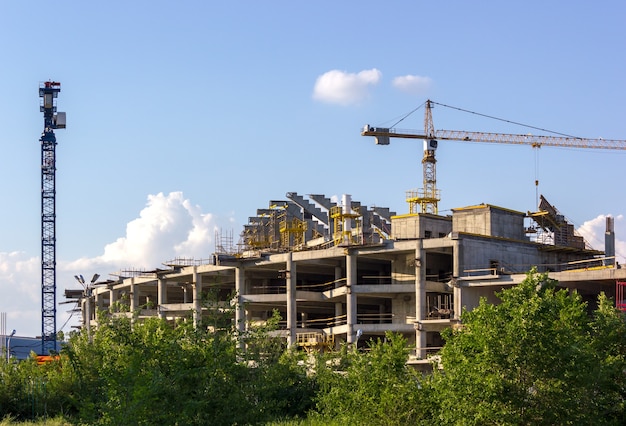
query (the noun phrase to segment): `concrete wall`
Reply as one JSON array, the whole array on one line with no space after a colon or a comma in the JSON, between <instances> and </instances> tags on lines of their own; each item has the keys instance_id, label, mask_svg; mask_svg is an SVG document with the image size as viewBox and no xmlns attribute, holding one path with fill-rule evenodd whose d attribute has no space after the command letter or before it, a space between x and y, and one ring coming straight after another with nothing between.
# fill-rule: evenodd
<instances>
[{"instance_id":1,"label":"concrete wall","mask_svg":"<svg viewBox=\"0 0 626 426\"><path fill-rule=\"evenodd\" d=\"M391 264L392 282L394 284L415 284L415 252L410 253L402 253L395 256Z\"/></svg>"},{"instance_id":2,"label":"concrete wall","mask_svg":"<svg viewBox=\"0 0 626 426\"><path fill-rule=\"evenodd\" d=\"M481 298L485 298L489 304L499 304L500 302L495 293L501 291L503 287L501 286L487 286L483 287L461 287L461 298L460 302L461 308L470 311L478 306Z\"/></svg>"},{"instance_id":3,"label":"concrete wall","mask_svg":"<svg viewBox=\"0 0 626 426\"><path fill-rule=\"evenodd\" d=\"M460 232L520 240L526 240L524 225L524 220L525 216L523 213L488 205L481 205L458 209L454 209L452 219L454 232Z\"/></svg>"},{"instance_id":4,"label":"concrete wall","mask_svg":"<svg viewBox=\"0 0 626 426\"><path fill-rule=\"evenodd\" d=\"M522 242L516 243L511 241L488 238L484 238L468 235L461 235L463 249L460 254L458 259L459 263L459 272L460 276L464 276L464 271L480 269L487 269L493 267L493 262L497 262L499 268L503 268L507 272L523 273L528 271L532 265L544 264L545 260L535 244Z\"/></svg>"},{"instance_id":5,"label":"concrete wall","mask_svg":"<svg viewBox=\"0 0 626 426\"><path fill-rule=\"evenodd\" d=\"M408 294L402 294L394 296L391 300L392 312L393 314L392 323L413 323L415 320L416 309L415 308L415 296Z\"/></svg>"},{"instance_id":6,"label":"concrete wall","mask_svg":"<svg viewBox=\"0 0 626 426\"><path fill-rule=\"evenodd\" d=\"M445 217L426 214L415 214L411 215L396 216L391 218L393 238L402 240L405 239L428 238L440 238L449 234L452 229L452 221L450 217Z\"/></svg>"}]
</instances>

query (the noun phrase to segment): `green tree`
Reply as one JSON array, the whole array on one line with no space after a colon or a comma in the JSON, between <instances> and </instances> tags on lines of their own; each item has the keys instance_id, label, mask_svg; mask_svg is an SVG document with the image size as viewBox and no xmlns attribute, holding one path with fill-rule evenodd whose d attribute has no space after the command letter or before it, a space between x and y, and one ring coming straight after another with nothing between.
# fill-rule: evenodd
<instances>
[{"instance_id":1,"label":"green tree","mask_svg":"<svg viewBox=\"0 0 626 426\"><path fill-rule=\"evenodd\" d=\"M71 415L77 411L72 397L74 389L75 378L72 371L62 368L66 360L62 358L43 365L38 364L34 356L24 361L0 362L0 416L9 415L21 420L32 419L39 417L53 417L59 415Z\"/></svg>"},{"instance_id":2,"label":"green tree","mask_svg":"<svg viewBox=\"0 0 626 426\"><path fill-rule=\"evenodd\" d=\"M280 341L270 337L268 329L249 330L245 337L250 347L249 351L243 352L239 349L231 312L223 307L218 309L208 301L209 309L200 325L196 328L192 321L182 321L175 325L161 319L153 318L139 321L126 315L115 315L108 319L102 318L90 341L84 334L75 336L66 351L77 380L76 396L80 422L92 424L209 424L214 425L253 424L304 414L311 404L313 389L304 369L288 358Z\"/></svg>"},{"instance_id":3,"label":"green tree","mask_svg":"<svg viewBox=\"0 0 626 426\"><path fill-rule=\"evenodd\" d=\"M320 388L317 405L318 415L337 424L364 425L401 425L418 424L431 417L428 400L429 389L425 380L406 364L409 349L406 340L399 334L387 333L385 339L371 340L368 344L369 350L361 353L344 348L342 353L320 358L317 367L317 374Z\"/></svg>"},{"instance_id":4,"label":"green tree","mask_svg":"<svg viewBox=\"0 0 626 426\"><path fill-rule=\"evenodd\" d=\"M599 300L599 309L592 318L588 315L586 306L578 293L556 288L556 282L532 269L522 284L498 293L501 303L493 306L482 299L477 309L462 314L462 327L444 332L446 344L441 353L443 372L435 373L434 391L437 396L439 414L437 422L441 424L523 424L542 425L565 424L622 424L624 385L624 350L626 346L624 321L603 295Z\"/></svg>"}]
</instances>

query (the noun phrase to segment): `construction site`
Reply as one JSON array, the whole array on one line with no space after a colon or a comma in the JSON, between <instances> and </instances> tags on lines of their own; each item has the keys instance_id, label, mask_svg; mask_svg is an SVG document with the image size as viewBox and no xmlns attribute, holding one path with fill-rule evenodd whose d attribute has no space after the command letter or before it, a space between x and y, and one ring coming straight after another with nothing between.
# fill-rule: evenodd
<instances>
[{"instance_id":1,"label":"construction site","mask_svg":"<svg viewBox=\"0 0 626 426\"><path fill-rule=\"evenodd\" d=\"M389 331L402 334L414 348L410 363L423 364L444 345L439 332L460 322L462 312L477 307L481 298L497 304L496 292L522 282L531 268L547 273L564 288L578 292L593 310L599 293L604 292L623 309L626 272L616 261L614 219L607 216L604 250L593 249L575 230L575 226L541 194L535 212L522 212L490 204L460 206L444 216L438 213L439 191L436 184L435 156L438 140L452 140L600 149L626 149L626 141L594 140L553 136L527 136L455 131L435 131L432 124L431 101L426 101L424 133L411 133L366 125L360 134L374 137L377 144L387 145L393 137L419 139L424 141L423 188L406 191L407 213L398 213L382 207L368 207L347 194L338 197L290 192L257 209L236 239L232 234L216 234L215 251L206 260L182 259L165 262L163 267L148 271L127 271L115 279L85 283L82 277L83 290L66 290L65 297L80 303L83 329L98 327L99 312L132 317L138 321L151 316L173 321L184 319L198 323L210 310L234 306L236 327L242 332L252 325L263 323L277 311L282 319L276 332L289 346L308 351L333 351L343 344L359 347ZM208 292L218 299L206 304Z\"/></svg>"}]
</instances>

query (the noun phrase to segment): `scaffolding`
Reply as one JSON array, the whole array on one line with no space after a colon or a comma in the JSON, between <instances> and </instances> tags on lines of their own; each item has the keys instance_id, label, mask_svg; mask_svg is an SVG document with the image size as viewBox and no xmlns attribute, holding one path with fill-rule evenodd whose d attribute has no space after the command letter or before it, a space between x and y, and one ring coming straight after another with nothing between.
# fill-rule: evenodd
<instances>
[{"instance_id":1,"label":"scaffolding","mask_svg":"<svg viewBox=\"0 0 626 426\"><path fill-rule=\"evenodd\" d=\"M286 212L281 212L278 217L279 224L280 242L281 248L300 248L304 246L305 242L305 236L307 229L307 223L299 218L289 218Z\"/></svg>"},{"instance_id":2,"label":"scaffolding","mask_svg":"<svg viewBox=\"0 0 626 426\"><path fill-rule=\"evenodd\" d=\"M574 248L583 250L589 248L583 237L577 234L573 225L569 223L563 214L562 214L541 195L537 212L529 213L528 216L533 219L537 227L530 227L526 232L534 234L533 240L542 244Z\"/></svg>"},{"instance_id":3,"label":"scaffolding","mask_svg":"<svg viewBox=\"0 0 626 426\"><path fill-rule=\"evenodd\" d=\"M326 335L320 332L307 332L305 333L297 333L297 345L302 348L308 353L333 351L335 344L334 335Z\"/></svg>"},{"instance_id":4,"label":"scaffolding","mask_svg":"<svg viewBox=\"0 0 626 426\"><path fill-rule=\"evenodd\" d=\"M362 244L363 240L362 225L362 216L358 210L358 208L354 209L350 206L335 206L330 209L330 216L333 221L334 225L333 241L336 246Z\"/></svg>"}]
</instances>

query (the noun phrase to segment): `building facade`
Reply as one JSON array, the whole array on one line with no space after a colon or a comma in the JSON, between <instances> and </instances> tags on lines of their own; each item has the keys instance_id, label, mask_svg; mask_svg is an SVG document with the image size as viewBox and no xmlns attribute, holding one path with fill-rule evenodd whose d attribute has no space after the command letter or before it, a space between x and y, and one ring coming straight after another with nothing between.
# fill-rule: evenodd
<instances>
[{"instance_id":1,"label":"building facade","mask_svg":"<svg viewBox=\"0 0 626 426\"><path fill-rule=\"evenodd\" d=\"M391 331L403 334L415 348L414 360L424 360L442 346L441 331L459 322L461 313L477 306L481 297L497 304L496 292L520 283L532 266L558 280L560 286L578 291L592 308L600 291L615 298L616 281L626 279L626 271L615 262L614 254L591 249L556 210L542 196L538 212L526 214L501 207L484 204L456 209L448 216L419 213L399 216L385 208L368 208L346 196L339 202L320 195L309 195L307 199L295 193L287 193L286 200L272 201L245 225L238 247L217 238L216 251L208 261L169 261L167 268L132 274L93 285L90 292L66 293L68 297L80 300L84 326L97 327L98 311L107 311L116 315L134 315L138 319L155 316L174 321L181 318L197 321L211 309L234 305L236 325L241 332L252 324L263 323L277 310L282 318L278 332L290 344L309 350L333 349L342 343L361 345L368 339ZM209 292L218 299L210 305L204 303Z\"/></svg>"}]
</instances>

